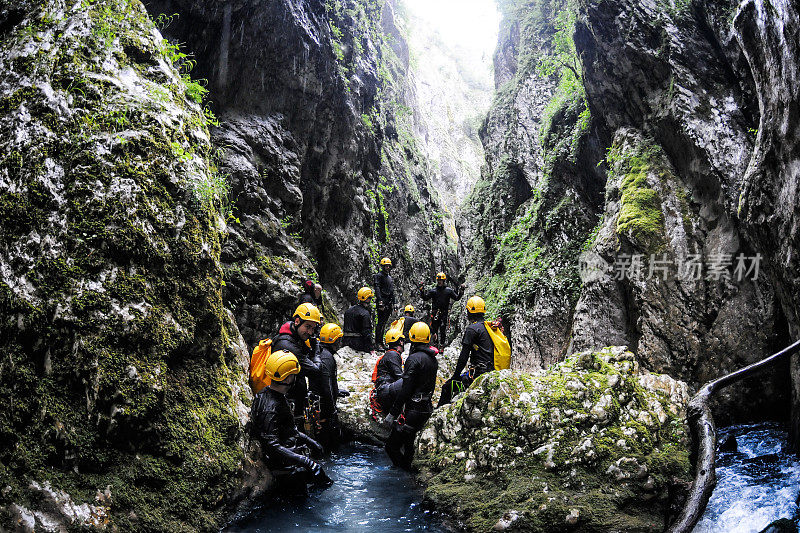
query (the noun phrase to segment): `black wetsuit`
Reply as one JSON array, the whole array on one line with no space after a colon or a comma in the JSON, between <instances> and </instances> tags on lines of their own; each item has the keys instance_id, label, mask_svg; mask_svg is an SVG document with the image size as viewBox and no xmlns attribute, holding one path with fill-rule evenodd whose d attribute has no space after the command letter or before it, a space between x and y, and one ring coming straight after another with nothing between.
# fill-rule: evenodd
<instances>
[{"instance_id":1,"label":"black wetsuit","mask_svg":"<svg viewBox=\"0 0 800 533\"><path fill-rule=\"evenodd\" d=\"M405 315L404 317L404 324L403 331L405 342L410 342L409 338L410 328L416 323L420 321L420 319L418 319L413 316L409 316Z\"/></svg>"},{"instance_id":2,"label":"black wetsuit","mask_svg":"<svg viewBox=\"0 0 800 533\"><path fill-rule=\"evenodd\" d=\"M302 453L302 445L309 445L316 448L316 443L310 438L297 430L292 412L286 396L270 388L266 387L255 396L251 409L251 418L254 435L261 441L266 457L268 467L272 469L282 469L292 467L301 467L309 469L313 466L313 461Z\"/></svg>"},{"instance_id":3,"label":"black wetsuit","mask_svg":"<svg viewBox=\"0 0 800 533\"><path fill-rule=\"evenodd\" d=\"M453 289L448 286L437 286L429 290L422 289L421 294L423 300L432 300L430 327L432 333L437 335L437 341L439 345L444 346L446 342L446 331L448 323L448 318L450 302L460 299L462 295L461 289Z\"/></svg>"},{"instance_id":4,"label":"black wetsuit","mask_svg":"<svg viewBox=\"0 0 800 533\"><path fill-rule=\"evenodd\" d=\"M379 272L373 275L375 290L376 316L375 344L378 345L382 344L385 331L385 326L394 309L396 303L394 291L394 286L392 277L387 273Z\"/></svg>"},{"instance_id":5,"label":"black wetsuit","mask_svg":"<svg viewBox=\"0 0 800 533\"><path fill-rule=\"evenodd\" d=\"M438 350L432 347L418 344L412 344L412 352L405 362L401 388L389 412L392 416L397 417L403 412L404 419L402 424L395 422L392 427L392 431L386 443L386 450L395 465L408 469L413 458L415 436L423 427L431 415L433 408L431 399L434 391L438 366Z\"/></svg>"},{"instance_id":6,"label":"black wetsuit","mask_svg":"<svg viewBox=\"0 0 800 533\"><path fill-rule=\"evenodd\" d=\"M360 351L371 351L373 346L372 339L373 332L372 327L372 319L369 311L363 304L359 303L349 308L345 313L343 332L344 334L343 345L348 346Z\"/></svg>"},{"instance_id":7,"label":"black wetsuit","mask_svg":"<svg viewBox=\"0 0 800 533\"><path fill-rule=\"evenodd\" d=\"M467 326L462 339L462 348L452 378L443 384L440 399L437 407L447 404L451 401L453 388L451 384L454 380L461 381L466 389L479 376L494 369L494 344L482 319ZM461 378L461 374L469 360L470 370L466 378Z\"/></svg>"},{"instance_id":8,"label":"black wetsuit","mask_svg":"<svg viewBox=\"0 0 800 533\"><path fill-rule=\"evenodd\" d=\"M322 343L319 351L320 373L318 377L309 380L309 389L320 397L320 416L321 432L316 437L325 448L329 449L339 441L341 434L336 407L339 390L337 380L337 365L330 345Z\"/></svg>"},{"instance_id":9,"label":"black wetsuit","mask_svg":"<svg viewBox=\"0 0 800 533\"><path fill-rule=\"evenodd\" d=\"M281 328L277 336L273 338L272 351L285 350L290 352L296 356L300 364L301 370L294 385L286 396L294 402L294 412L296 417L302 417L308 391L306 378L315 379L320 375L320 363L317 353L317 339L311 339L311 349L297 334L293 322L287 322Z\"/></svg>"},{"instance_id":10,"label":"black wetsuit","mask_svg":"<svg viewBox=\"0 0 800 533\"><path fill-rule=\"evenodd\" d=\"M319 299L315 298L313 294L311 294L307 293L302 294L299 300L298 306L303 304L307 303L311 304L318 308L322 312L322 301L321 296Z\"/></svg>"},{"instance_id":11,"label":"black wetsuit","mask_svg":"<svg viewBox=\"0 0 800 533\"><path fill-rule=\"evenodd\" d=\"M402 384L402 378L403 370L402 357L398 347L386 351L377 364L377 375L375 383L376 396L381 409L384 412L391 408Z\"/></svg>"}]
</instances>

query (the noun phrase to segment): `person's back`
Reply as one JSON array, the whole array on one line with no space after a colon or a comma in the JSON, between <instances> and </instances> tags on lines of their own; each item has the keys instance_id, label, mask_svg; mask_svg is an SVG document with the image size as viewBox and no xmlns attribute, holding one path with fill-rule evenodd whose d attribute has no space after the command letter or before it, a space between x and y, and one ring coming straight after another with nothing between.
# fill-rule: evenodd
<instances>
[{"instance_id":1,"label":"person's back","mask_svg":"<svg viewBox=\"0 0 800 533\"><path fill-rule=\"evenodd\" d=\"M476 370L477 375L493 370L494 364L494 344L486 328L484 321L480 320L469 324L465 329L462 341L462 346L468 346L470 350L469 362Z\"/></svg>"},{"instance_id":2,"label":"person's back","mask_svg":"<svg viewBox=\"0 0 800 533\"><path fill-rule=\"evenodd\" d=\"M352 306L345 312L343 329L344 335L344 345L349 346L360 351L368 351L372 350L372 334L373 336L371 315L367 307L372 296L372 291L368 287L364 287L358 291L358 303Z\"/></svg>"},{"instance_id":3,"label":"person's back","mask_svg":"<svg viewBox=\"0 0 800 533\"><path fill-rule=\"evenodd\" d=\"M392 346L384 354L377 363L377 375L374 386L379 387L383 385L393 383L402 377L403 369L401 350L398 346Z\"/></svg>"}]
</instances>

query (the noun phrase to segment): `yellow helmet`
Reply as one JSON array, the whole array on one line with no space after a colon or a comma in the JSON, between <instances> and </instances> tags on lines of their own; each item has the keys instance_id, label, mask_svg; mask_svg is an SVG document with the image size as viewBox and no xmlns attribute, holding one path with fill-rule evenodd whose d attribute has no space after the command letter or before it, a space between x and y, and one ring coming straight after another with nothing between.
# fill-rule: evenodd
<instances>
[{"instance_id":1,"label":"yellow helmet","mask_svg":"<svg viewBox=\"0 0 800 533\"><path fill-rule=\"evenodd\" d=\"M342 328L336 324L332 323L328 323L321 327L319 338L321 342L329 344L333 343L337 340L343 336Z\"/></svg>"},{"instance_id":2,"label":"yellow helmet","mask_svg":"<svg viewBox=\"0 0 800 533\"><path fill-rule=\"evenodd\" d=\"M279 350L272 353L265 363L265 370L268 377L273 381L279 382L284 380L288 376L292 374L298 374L300 371L300 366L297 357L289 351Z\"/></svg>"},{"instance_id":3,"label":"yellow helmet","mask_svg":"<svg viewBox=\"0 0 800 533\"><path fill-rule=\"evenodd\" d=\"M410 342L415 343L426 343L430 342L430 328L425 322L419 321L414 324L410 329L409 334L409 338Z\"/></svg>"},{"instance_id":4,"label":"yellow helmet","mask_svg":"<svg viewBox=\"0 0 800 533\"><path fill-rule=\"evenodd\" d=\"M447 278L446 274L443 272L438 272L436 276L436 279L439 280L446 280Z\"/></svg>"},{"instance_id":5,"label":"yellow helmet","mask_svg":"<svg viewBox=\"0 0 800 533\"><path fill-rule=\"evenodd\" d=\"M414 313L415 311L415 309L412 304L411 306L410 304L404 308L404 312L407 313Z\"/></svg>"},{"instance_id":6,"label":"yellow helmet","mask_svg":"<svg viewBox=\"0 0 800 533\"><path fill-rule=\"evenodd\" d=\"M388 345L394 344L399 340L403 339L404 337L402 328L390 328L387 332L384 337L384 343Z\"/></svg>"},{"instance_id":7,"label":"yellow helmet","mask_svg":"<svg viewBox=\"0 0 800 533\"><path fill-rule=\"evenodd\" d=\"M466 304L466 308L469 313L485 313L485 302L481 297L477 296L478 295L470 297Z\"/></svg>"},{"instance_id":8,"label":"yellow helmet","mask_svg":"<svg viewBox=\"0 0 800 533\"><path fill-rule=\"evenodd\" d=\"M371 297L372 297L374 293L373 292L371 288L367 287L363 287L358 291L357 296L359 301L365 301Z\"/></svg>"},{"instance_id":9,"label":"yellow helmet","mask_svg":"<svg viewBox=\"0 0 800 533\"><path fill-rule=\"evenodd\" d=\"M297 307L293 315L293 318L299 317L302 321L310 321L315 322L319 324L321 321L321 316L320 312L318 308L312 304L308 303L303 303Z\"/></svg>"},{"instance_id":10,"label":"yellow helmet","mask_svg":"<svg viewBox=\"0 0 800 533\"><path fill-rule=\"evenodd\" d=\"M380 260L380 264L383 265L385 265L392 266L392 262L389 257L384 257Z\"/></svg>"}]
</instances>

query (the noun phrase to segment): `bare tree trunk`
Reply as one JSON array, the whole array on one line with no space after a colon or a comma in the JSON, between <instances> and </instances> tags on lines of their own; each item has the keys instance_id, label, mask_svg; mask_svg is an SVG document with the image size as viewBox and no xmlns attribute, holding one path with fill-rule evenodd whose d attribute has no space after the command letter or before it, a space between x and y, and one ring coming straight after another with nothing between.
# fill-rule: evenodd
<instances>
[{"instance_id":1,"label":"bare tree trunk","mask_svg":"<svg viewBox=\"0 0 800 533\"><path fill-rule=\"evenodd\" d=\"M703 513L716 483L715 471L716 429L709 405L710 398L718 390L752 375L763 369L783 360L800 351L800 340L783 350L751 365L704 385L688 404L687 417L692 437L693 446L697 447L695 470L695 477L685 506L679 517L668 530L668 533L690 533Z\"/></svg>"}]
</instances>

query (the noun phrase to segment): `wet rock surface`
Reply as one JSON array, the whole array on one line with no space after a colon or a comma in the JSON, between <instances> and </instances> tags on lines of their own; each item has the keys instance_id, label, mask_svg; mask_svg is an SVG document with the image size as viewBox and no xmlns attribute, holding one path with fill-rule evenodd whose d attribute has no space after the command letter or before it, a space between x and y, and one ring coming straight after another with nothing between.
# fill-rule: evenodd
<instances>
[{"instance_id":1,"label":"wet rock surface","mask_svg":"<svg viewBox=\"0 0 800 533\"><path fill-rule=\"evenodd\" d=\"M578 353L544 371L532 374L506 370L484 375L451 405L437 410L420 436L415 461L428 498L474 531L501 530L540 531L649 531L663 529L665 517L689 479L688 436L684 421L688 385L664 375L648 373L625 347L612 347Z\"/></svg>"}]
</instances>

